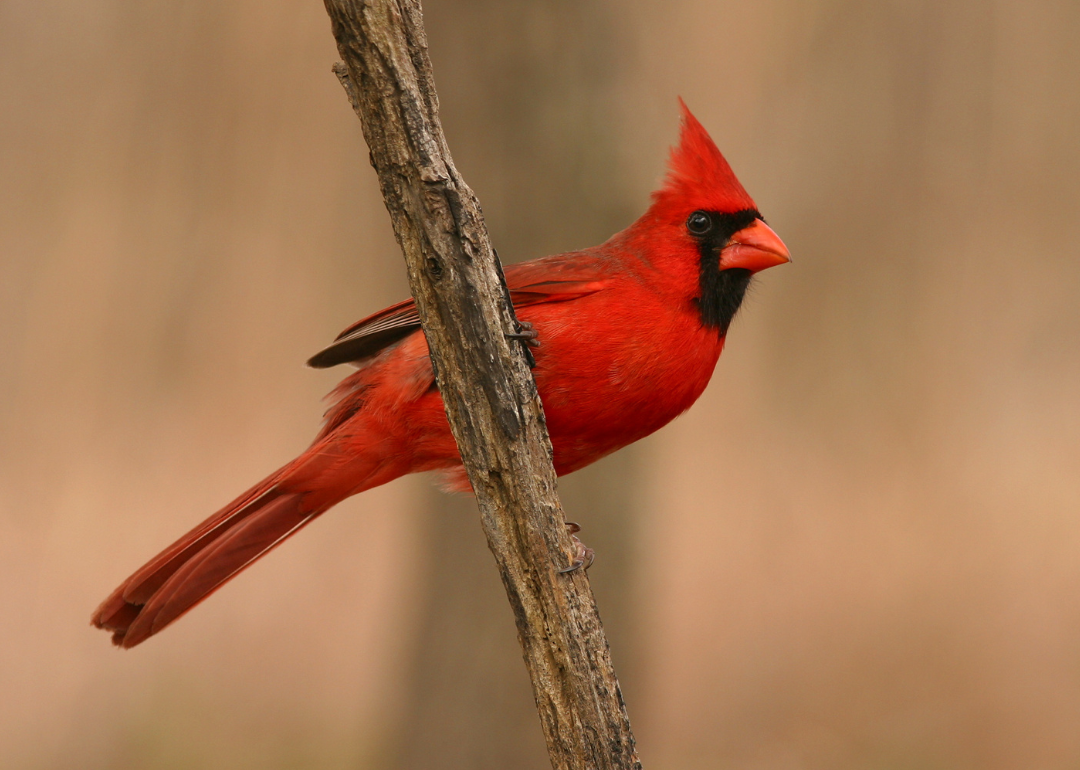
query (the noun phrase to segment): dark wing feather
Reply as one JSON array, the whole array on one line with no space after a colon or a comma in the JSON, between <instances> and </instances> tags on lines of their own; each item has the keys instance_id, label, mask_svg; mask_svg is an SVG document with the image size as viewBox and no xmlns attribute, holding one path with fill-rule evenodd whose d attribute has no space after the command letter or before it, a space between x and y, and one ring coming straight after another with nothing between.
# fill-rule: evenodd
<instances>
[{"instance_id":1,"label":"dark wing feather","mask_svg":"<svg viewBox=\"0 0 1080 770\"><path fill-rule=\"evenodd\" d=\"M310 358L306 364L314 368L328 368L339 364L359 361L374 355L397 342L420 328L419 315L412 299L394 305L354 324L342 332L331 345Z\"/></svg>"}]
</instances>

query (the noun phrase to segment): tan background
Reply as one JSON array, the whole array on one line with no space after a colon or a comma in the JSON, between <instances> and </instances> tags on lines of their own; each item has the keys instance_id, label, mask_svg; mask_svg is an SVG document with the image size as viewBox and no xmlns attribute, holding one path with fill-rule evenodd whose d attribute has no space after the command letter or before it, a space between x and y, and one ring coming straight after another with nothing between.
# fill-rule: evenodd
<instances>
[{"instance_id":1,"label":"tan background","mask_svg":"<svg viewBox=\"0 0 1080 770\"><path fill-rule=\"evenodd\" d=\"M795 264L764 274L736 325L713 384L689 415L640 445L565 481L565 502L601 556L592 572L647 768L1076 768L1080 752L1080 8L1069 0L842 1L428 0L429 33L449 139L459 167L480 195L499 251L509 262L598 242L642 211L676 133L676 94L689 102L795 255ZM320 2L5 0L0 5L0 714L2 768L545 768L546 763L507 609L469 500L446 500L422 479L407 479L349 501L144 648L120 654L86 624L95 604L147 556L307 444L318 423L319 400L341 373L307 371L299 364L348 323L405 295L403 273L355 119L328 68L336 56Z\"/></svg>"}]
</instances>

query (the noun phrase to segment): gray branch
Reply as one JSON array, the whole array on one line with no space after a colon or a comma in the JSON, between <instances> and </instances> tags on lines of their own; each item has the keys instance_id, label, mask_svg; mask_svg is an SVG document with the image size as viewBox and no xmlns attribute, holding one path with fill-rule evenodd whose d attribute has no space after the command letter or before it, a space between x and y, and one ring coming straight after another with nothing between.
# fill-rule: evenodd
<instances>
[{"instance_id":1,"label":"gray branch","mask_svg":"<svg viewBox=\"0 0 1080 770\"><path fill-rule=\"evenodd\" d=\"M556 770L628 770L641 767L599 615L584 570L561 575L576 551L565 531L543 411L523 347L505 336L518 330L499 263L492 250L477 199L455 169L441 127L420 6L416 0L324 0L343 61L334 67L360 120L393 227L407 263L409 279L429 346L446 412L480 508L482 524L512 606L552 764Z\"/></svg>"}]
</instances>

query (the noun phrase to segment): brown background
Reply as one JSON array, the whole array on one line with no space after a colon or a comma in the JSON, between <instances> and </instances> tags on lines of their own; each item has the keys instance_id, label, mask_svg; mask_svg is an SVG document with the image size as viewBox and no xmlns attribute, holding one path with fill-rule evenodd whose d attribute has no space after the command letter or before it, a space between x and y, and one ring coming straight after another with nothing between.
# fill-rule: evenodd
<instances>
[{"instance_id":1,"label":"brown background","mask_svg":"<svg viewBox=\"0 0 1080 770\"><path fill-rule=\"evenodd\" d=\"M428 0L428 28L448 137L458 165L483 202L496 245L507 262L593 244L625 225L645 207L677 130L676 94L688 100L796 258L763 276L736 325L712 385L692 412L655 436L563 482L564 502L600 555L592 574L647 768L1077 768L1080 751L1080 8L1073 0L842 1ZM86 624L94 605L147 556L307 444L337 373L306 371L300 363L348 323L405 295L403 271L354 117L329 70L336 54L320 2L241 0L4 0L0 5L0 657L0 766L16 768L546 768L508 610L469 499L444 498L423 479L406 479L347 502L163 635L131 653L119 653Z\"/></svg>"}]
</instances>

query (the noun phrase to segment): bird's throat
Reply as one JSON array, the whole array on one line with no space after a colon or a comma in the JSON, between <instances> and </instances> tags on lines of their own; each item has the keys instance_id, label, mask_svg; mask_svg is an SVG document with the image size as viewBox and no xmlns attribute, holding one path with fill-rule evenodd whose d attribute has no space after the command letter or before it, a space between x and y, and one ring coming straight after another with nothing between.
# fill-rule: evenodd
<instances>
[{"instance_id":1,"label":"bird's throat","mask_svg":"<svg viewBox=\"0 0 1080 770\"><path fill-rule=\"evenodd\" d=\"M708 248L709 255L703 254L700 278L700 296L697 301L702 322L705 326L717 328L721 336L725 335L743 300L752 278L751 271L737 268L720 270L718 256L714 249Z\"/></svg>"}]
</instances>

